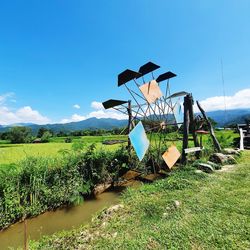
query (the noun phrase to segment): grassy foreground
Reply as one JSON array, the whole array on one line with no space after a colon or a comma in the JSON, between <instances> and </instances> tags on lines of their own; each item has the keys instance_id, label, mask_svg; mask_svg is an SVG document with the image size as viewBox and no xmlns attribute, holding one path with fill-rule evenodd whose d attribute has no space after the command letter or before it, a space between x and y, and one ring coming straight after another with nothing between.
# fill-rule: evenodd
<instances>
[{"instance_id":1,"label":"grassy foreground","mask_svg":"<svg viewBox=\"0 0 250 250\"><path fill-rule=\"evenodd\" d=\"M44 238L39 242L32 242L30 249L250 249L250 151L244 153L240 163L231 170L217 173L210 175L202 173L197 173L190 166L182 170L177 170L168 178L151 184L143 185L138 189L128 189L123 195L120 202L125 206L111 216L107 216L104 211L95 217L90 225L68 232L62 232L51 237Z\"/></svg>"}]
</instances>

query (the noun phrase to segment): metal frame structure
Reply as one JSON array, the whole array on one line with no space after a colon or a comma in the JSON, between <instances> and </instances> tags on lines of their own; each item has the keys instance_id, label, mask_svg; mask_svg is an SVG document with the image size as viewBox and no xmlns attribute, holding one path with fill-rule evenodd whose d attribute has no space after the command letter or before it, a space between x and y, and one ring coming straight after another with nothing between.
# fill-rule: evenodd
<instances>
[{"instance_id":1,"label":"metal frame structure","mask_svg":"<svg viewBox=\"0 0 250 250\"><path fill-rule=\"evenodd\" d=\"M149 140L151 143L151 148L154 147L157 151L156 159L154 158L154 162L159 162L160 158L162 158L162 149L167 142L166 137L168 126L176 126L177 131L182 123L178 124L174 118L174 109L180 98L189 93L182 91L172 94L171 95L170 84L170 79L176 77L177 75L170 71L164 73L155 78L154 72L161 67L151 62L148 62L140 67L138 71L127 69L118 75L118 87L124 87L131 96L131 100L129 101L115 100L111 99L103 103L104 109L113 109L127 115L128 117L128 132L130 133L138 121L142 122L145 128L147 134L149 134ZM156 89L158 90L156 99L154 98L155 90ZM148 82L145 81L145 77L150 78ZM157 171L161 166L154 167ZM147 95L153 98L149 101ZM129 149L131 146L131 142L129 141ZM158 93L162 93L161 97ZM174 98L179 98L178 101ZM149 149L149 155L151 152Z\"/></svg>"},{"instance_id":2,"label":"metal frame structure","mask_svg":"<svg viewBox=\"0 0 250 250\"><path fill-rule=\"evenodd\" d=\"M158 172L161 168L162 159L163 159L170 169L179 155L177 148L175 146L169 151L161 152L167 148L167 142L172 141L182 140L182 162L184 165L187 161L187 154L194 151L199 158L199 153L202 149L199 144L197 135L203 124L198 128L200 116L195 117L193 109L194 100L191 93L184 91L180 91L172 94L170 88L170 79L177 76L174 72L168 71L155 78L154 72L161 67L151 62L148 62L140 67L138 71L127 69L118 75L118 87L124 87L131 96L131 100L127 101L117 100L110 99L102 104L107 109L111 108L128 116L128 131L129 135L136 130L132 131L138 123L142 122L143 126L139 124L145 131L141 130L137 133L141 134L141 141L132 144L140 160L145 154L145 145L147 145L148 154L150 163L154 172ZM197 100L197 105L200 110L204 120L202 123L206 122L208 126L210 135L211 135L215 149L220 152L221 148L218 141L215 136L212 126L206 116L205 112L200 106ZM175 126L177 132L183 123L183 137L171 139L167 137L168 126ZM184 96L184 113L179 113L178 108L181 108L180 100ZM191 133L195 148L188 148L190 132ZM128 138L128 148L130 153L131 147L131 142ZM138 145L142 145L139 149L143 149L143 153L138 151ZM148 150L148 140L147 136L148 134L150 146ZM147 82L145 80L146 76L151 79ZM140 139L137 135L131 139ZM153 152L154 147L157 153ZM147 76L151 73L151 77ZM171 164L166 163L171 161Z\"/></svg>"}]
</instances>

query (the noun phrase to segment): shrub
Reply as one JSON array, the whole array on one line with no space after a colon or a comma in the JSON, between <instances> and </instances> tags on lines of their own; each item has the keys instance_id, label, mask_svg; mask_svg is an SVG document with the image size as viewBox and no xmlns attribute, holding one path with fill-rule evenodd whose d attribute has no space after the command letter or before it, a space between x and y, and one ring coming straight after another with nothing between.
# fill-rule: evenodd
<instances>
[{"instance_id":1,"label":"shrub","mask_svg":"<svg viewBox=\"0 0 250 250\"><path fill-rule=\"evenodd\" d=\"M218 138L218 140L222 148L225 148L233 146L233 143L234 139L232 135L230 134L221 134Z\"/></svg>"},{"instance_id":2,"label":"shrub","mask_svg":"<svg viewBox=\"0 0 250 250\"><path fill-rule=\"evenodd\" d=\"M72 138L68 137L66 138L65 139L65 143L71 143L72 142Z\"/></svg>"}]
</instances>

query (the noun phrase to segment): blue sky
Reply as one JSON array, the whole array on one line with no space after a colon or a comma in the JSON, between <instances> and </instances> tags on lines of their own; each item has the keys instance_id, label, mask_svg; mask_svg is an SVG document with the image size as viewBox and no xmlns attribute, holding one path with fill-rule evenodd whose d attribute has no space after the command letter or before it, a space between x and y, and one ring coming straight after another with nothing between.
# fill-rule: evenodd
<instances>
[{"instance_id":1,"label":"blue sky","mask_svg":"<svg viewBox=\"0 0 250 250\"><path fill-rule=\"evenodd\" d=\"M179 76L172 81L172 91L185 90L193 93L195 98L211 104L214 100L209 98L223 95L220 60L223 59L226 92L228 104L236 102L236 107L249 107L250 87L250 0L173 1L167 0L128 0L124 1L112 0L107 1L97 0L88 1L80 0L44 0L30 1L8 0L0 2L0 117L0 124L5 124L17 121L28 121L40 123L67 121L74 120L71 115L75 115L75 120L88 117L99 111L98 103L90 103L103 101L109 98L126 98L126 90L117 87L117 74L127 68L137 70L140 66L148 61L152 61L162 66L161 72L171 70ZM244 99L244 104L238 102ZM80 107L74 108L76 104Z\"/></svg>"}]
</instances>

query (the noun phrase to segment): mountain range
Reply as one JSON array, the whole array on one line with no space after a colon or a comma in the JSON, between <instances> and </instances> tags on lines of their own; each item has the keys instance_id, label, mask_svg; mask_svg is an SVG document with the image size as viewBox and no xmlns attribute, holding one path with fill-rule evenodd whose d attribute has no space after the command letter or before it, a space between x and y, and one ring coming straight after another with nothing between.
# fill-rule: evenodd
<instances>
[{"instance_id":1,"label":"mountain range","mask_svg":"<svg viewBox=\"0 0 250 250\"><path fill-rule=\"evenodd\" d=\"M217 125L217 127L222 127L227 126L232 124L236 124L245 123L246 118L247 119L250 119L250 109L236 109L232 110L223 111L222 110L216 111L206 112L207 116L211 118L216 121Z\"/></svg>"},{"instance_id":2,"label":"mountain range","mask_svg":"<svg viewBox=\"0 0 250 250\"><path fill-rule=\"evenodd\" d=\"M45 128L50 129L56 133L60 131L66 132L80 130L84 130L91 129L89 130L103 129L107 130L115 128L121 128L127 126L128 120L120 120L108 118L96 119L98 118L90 118L85 120L77 122L73 122L64 124L54 124L40 125L29 123L14 124L9 126L0 126L0 132L8 131L11 127L16 126L26 126L31 128L33 133L36 134L41 127ZM237 110L217 111L207 112L207 116L211 118L217 122L217 127L223 127L229 125L229 124L244 123L246 118L250 119L250 109L235 109Z\"/></svg>"},{"instance_id":3,"label":"mountain range","mask_svg":"<svg viewBox=\"0 0 250 250\"><path fill-rule=\"evenodd\" d=\"M96 119L98 118L91 118L81 121L62 124L48 124L44 125L30 124L15 124L8 126L1 126L0 124L0 132L4 132L10 129L11 127L16 126L24 126L29 127L31 128L33 133L36 134L41 127L52 130L53 132L57 133L61 131L66 132L80 130L88 130L86 129L92 130L103 129L107 130L115 128L120 128L124 127L128 124L128 120L120 120L108 118Z\"/></svg>"}]
</instances>

